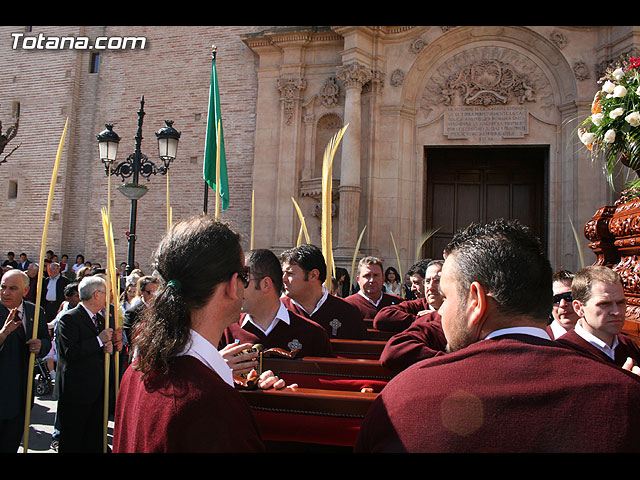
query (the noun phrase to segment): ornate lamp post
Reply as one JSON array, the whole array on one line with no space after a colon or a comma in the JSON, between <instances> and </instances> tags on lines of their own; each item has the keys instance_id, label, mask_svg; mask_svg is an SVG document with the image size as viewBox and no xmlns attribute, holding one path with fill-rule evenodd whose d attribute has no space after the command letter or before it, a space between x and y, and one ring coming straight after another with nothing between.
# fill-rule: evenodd
<instances>
[{"instance_id":1,"label":"ornate lamp post","mask_svg":"<svg viewBox=\"0 0 640 480\"><path fill-rule=\"evenodd\" d=\"M140 185L138 181L140 176L148 179L152 175L160 174L165 176L171 163L175 159L180 133L172 127L173 121L165 121L166 126L156 132L158 143L159 155L162 160L162 166L157 166L141 152L142 132L143 119L145 114L144 109L144 97L142 97L138 114L138 126L135 138L135 151L122 162L115 164L120 137L113 130L113 125L106 124L106 130L96 135L99 147L100 159L104 163L106 176L119 175L124 183L117 189L131 201L129 233L127 231L128 243L127 275L134 269L137 211L137 201L145 195L148 189L145 185ZM127 183L124 182L131 177L131 181Z\"/></svg>"}]
</instances>

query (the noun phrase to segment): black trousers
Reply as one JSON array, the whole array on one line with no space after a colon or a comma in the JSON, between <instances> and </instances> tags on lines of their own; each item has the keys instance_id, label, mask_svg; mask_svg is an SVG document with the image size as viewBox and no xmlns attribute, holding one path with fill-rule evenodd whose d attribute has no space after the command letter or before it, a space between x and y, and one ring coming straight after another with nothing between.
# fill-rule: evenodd
<instances>
[{"instance_id":1,"label":"black trousers","mask_svg":"<svg viewBox=\"0 0 640 480\"><path fill-rule=\"evenodd\" d=\"M102 453L104 438L103 432L104 422L104 408L103 397L101 396L91 404L81 404L62 399L58 400L58 407L57 411L60 431L58 453Z\"/></svg>"},{"instance_id":2,"label":"black trousers","mask_svg":"<svg viewBox=\"0 0 640 480\"><path fill-rule=\"evenodd\" d=\"M4 419L0 420L0 453L17 453L23 436L24 430L25 413L24 412L11 419Z\"/></svg>"}]
</instances>

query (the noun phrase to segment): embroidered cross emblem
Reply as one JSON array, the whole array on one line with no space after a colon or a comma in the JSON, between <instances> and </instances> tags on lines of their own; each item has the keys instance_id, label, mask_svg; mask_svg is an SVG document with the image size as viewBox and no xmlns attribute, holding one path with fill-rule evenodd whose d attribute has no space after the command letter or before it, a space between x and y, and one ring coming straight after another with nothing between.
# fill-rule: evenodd
<instances>
[{"instance_id":1,"label":"embroidered cross emblem","mask_svg":"<svg viewBox=\"0 0 640 480\"><path fill-rule=\"evenodd\" d=\"M332 328L332 334L333 336L337 335L337 331L339 327L340 328L342 324L338 319L334 318L329 324Z\"/></svg>"},{"instance_id":2,"label":"embroidered cross emblem","mask_svg":"<svg viewBox=\"0 0 640 480\"><path fill-rule=\"evenodd\" d=\"M287 344L287 345L290 350L290 351L294 352L293 351L302 349L302 344L298 339L294 339Z\"/></svg>"}]
</instances>

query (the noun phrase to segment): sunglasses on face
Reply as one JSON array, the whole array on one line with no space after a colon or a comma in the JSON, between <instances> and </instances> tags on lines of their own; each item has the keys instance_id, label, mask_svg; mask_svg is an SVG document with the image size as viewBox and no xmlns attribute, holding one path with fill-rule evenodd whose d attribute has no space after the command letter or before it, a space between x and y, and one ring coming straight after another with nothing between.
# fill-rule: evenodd
<instances>
[{"instance_id":1,"label":"sunglasses on face","mask_svg":"<svg viewBox=\"0 0 640 480\"><path fill-rule=\"evenodd\" d=\"M239 277L242 281L244 285L245 288L247 288L250 282L250 269L247 265L241 269L241 270L237 272Z\"/></svg>"},{"instance_id":2,"label":"sunglasses on face","mask_svg":"<svg viewBox=\"0 0 640 480\"><path fill-rule=\"evenodd\" d=\"M558 304L562 301L560 300L565 300L567 303L572 301L572 296L571 292L567 292L563 293L557 294L553 296L553 302L554 304Z\"/></svg>"}]
</instances>

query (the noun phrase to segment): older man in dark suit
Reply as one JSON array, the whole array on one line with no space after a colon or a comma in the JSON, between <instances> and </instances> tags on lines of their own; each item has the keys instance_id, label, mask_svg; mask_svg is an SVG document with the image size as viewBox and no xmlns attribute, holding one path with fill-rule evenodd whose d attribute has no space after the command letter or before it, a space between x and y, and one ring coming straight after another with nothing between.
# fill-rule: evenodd
<instances>
[{"instance_id":1,"label":"older man in dark suit","mask_svg":"<svg viewBox=\"0 0 640 480\"><path fill-rule=\"evenodd\" d=\"M42 309L39 318L36 339L32 339L34 326L35 304L22 300L29 288L29 279L25 273L19 270L11 270L2 277L0 284L0 346L0 453L16 453L19 447L23 432L26 402L29 354L32 352L39 356L44 355L50 350L51 342Z\"/></svg>"},{"instance_id":2,"label":"older man in dark suit","mask_svg":"<svg viewBox=\"0 0 640 480\"><path fill-rule=\"evenodd\" d=\"M104 363L106 353L113 353L113 328L104 329L104 319L97 313L105 307L106 293L106 283L100 276L87 276L81 281L78 288L80 301L78 305L61 316L59 320L56 342L58 360L55 386L58 397L58 416L60 429L59 452L88 452L101 453L103 448Z\"/></svg>"}]
</instances>

